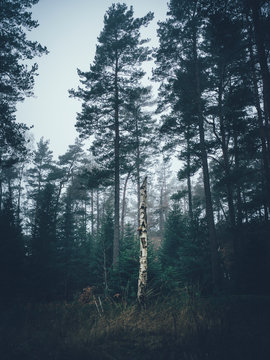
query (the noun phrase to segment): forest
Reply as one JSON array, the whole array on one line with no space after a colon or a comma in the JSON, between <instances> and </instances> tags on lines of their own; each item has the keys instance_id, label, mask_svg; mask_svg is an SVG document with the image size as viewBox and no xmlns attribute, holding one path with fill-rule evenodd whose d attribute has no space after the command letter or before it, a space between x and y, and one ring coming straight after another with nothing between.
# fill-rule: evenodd
<instances>
[{"instance_id":1,"label":"forest","mask_svg":"<svg viewBox=\"0 0 270 360\"><path fill-rule=\"evenodd\" d=\"M168 0L166 20L157 22L158 47L150 47L150 40L142 36L143 30L154 20L154 11L135 18L133 7L114 2L106 11L96 46L95 56L87 71L78 69L79 88L67 89L69 96L81 102L81 109L74 121L78 136L63 155L55 157L47 138L33 139L30 127L16 120L17 105L27 97L33 96L38 67L32 60L51 51L37 41L28 40L27 33L37 27L38 23L32 16L32 8L39 0L1 0L0 5L0 305L0 350L2 360L98 360L121 359L238 360L269 359L270 315L270 13L270 0ZM142 236L142 183L147 184L147 241ZM142 254L146 257L143 278L139 277ZM153 64L151 76L147 79L145 67L147 63ZM138 280L144 283L138 296Z\"/></svg>"}]
</instances>

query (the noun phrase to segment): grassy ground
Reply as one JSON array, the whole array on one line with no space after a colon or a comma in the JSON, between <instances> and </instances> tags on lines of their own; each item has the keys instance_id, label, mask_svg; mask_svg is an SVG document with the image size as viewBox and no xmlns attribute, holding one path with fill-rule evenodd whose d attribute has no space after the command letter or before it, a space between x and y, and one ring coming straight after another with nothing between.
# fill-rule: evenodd
<instances>
[{"instance_id":1,"label":"grassy ground","mask_svg":"<svg viewBox=\"0 0 270 360\"><path fill-rule=\"evenodd\" d=\"M67 304L15 304L7 306L2 312L0 326L0 359L5 360L78 360L139 360L162 359L197 360L201 359L226 360L241 360L270 359L270 297L252 297L248 296L204 299L185 298L175 296L170 298L157 301L151 304L145 309L140 309L135 305L126 306L120 302L103 301L104 313L100 316L94 304L81 304L77 303Z\"/></svg>"}]
</instances>

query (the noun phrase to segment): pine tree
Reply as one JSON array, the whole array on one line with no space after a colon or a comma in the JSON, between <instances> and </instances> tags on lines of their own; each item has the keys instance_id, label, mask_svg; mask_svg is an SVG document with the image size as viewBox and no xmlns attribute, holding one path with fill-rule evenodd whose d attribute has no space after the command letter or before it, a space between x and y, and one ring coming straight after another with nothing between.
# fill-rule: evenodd
<instances>
[{"instance_id":1,"label":"pine tree","mask_svg":"<svg viewBox=\"0 0 270 360\"><path fill-rule=\"evenodd\" d=\"M1 297L9 299L21 293L23 289L24 271L24 248L22 232L20 224L17 220L11 196L8 196L4 202L3 209L0 210L0 227L1 231L0 244L0 274Z\"/></svg>"},{"instance_id":2,"label":"pine tree","mask_svg":"<svg viewBox=\"0 0 270 360\"><path fill-rule=\"evenodd\" d=\"M37 149L33 152L32 167L28 168L26 173L27 177L28 193L28 199L31 199L30 206L27 207L27 215L29 219L29 225L32 227L31 231L35 232L37 214L41 197L41 193L49 182L49 176L53 169L53 154L49 147L49 141L41 138L37 145Z\"/></svg>"},{"instance_id":3,"label":"pine tree","mask_svg":"<svg viewBox=\"0 0 270 360\"><path fill-rule=\"evenodd\" d=\"M217 237L216 233L211 192L208 161L208 149L206 137L205 120L205 97L203 96L206 88L207 80L206 73L208 64L205 57L202 56L203 52L202 41L198 40L203 37L205 25L203 15L203 11L205 7L203 1L186 1L180 2L171 0L169 6L168 18L166 22L160 24L159 32L160 46L156 54L156 60L158 67L155 73L156 78L163 81L160 90L160 95L164 97L164 103L170 102L175 96L175 90L176 80L178 76L183 74L188 76L190 80L190 90L192 94L191 101L193 116L196 126L196 134L199 141L198 151L202 168L205 196L206 212L211 250L212 272L213 284L215 288L220 288L221 274L218 253Z\"/></svg>"},{"instance_id":4,"label":"pine tree","mask_svg":"<svg viewBox=\"0 0 270 360\"><path fill-rule=\"evenodd\" d=\"M99 232L97 238L95 254L95 260L92 266L93 272L95 276L96 283L97 287L101 285L101 289L107 296L109 291L110 271L112 270L113 258L113 221L112 210L109 204L105 204L104 214L101 220L101 224Z\"/></svg>"},{"instance_id":5,"label":"pine tree","mask_svg":"<svg viewBox=\"0 0 270 360\"><path fill-rule=\"evenodd\" d=\"M56 287L56 275L57 271L56 266L56 231L54 211L55 205L56 190L54 185L47 183L44 188L40 191L39 200L37 204L36 213L35 225L33 229L31 244L31 258L32 262L33 290L34 296L48 300L52 298Z\"/></svg>"},{"instance_id":6,"label":"pine tree","mask_svg":"<svg viewBox=\"0 0 270 360\"><path fill-rule=\"evenodd\" d=\"M115 265L119 254L119 217L120 211L119 206L120 180L121 132L123 119L122 109L125 102L127 90L137 85L144 73L140 67L141 63L147 60L150 54L149 49L145 46L146 40L141 40L139 31L142 26L146 26L153 17L153 13L148 13L145 17L139 18L133 18L133 8L128 9L126 5L117 3L112 5L106 13L104 19L104 27L98 39L95 58L93 63L90 67L90 71L86 72L78 71L82 83L84 87L76 91L70 91L71 95L83 100L82 111L78 116L76 126L81 135L88 137L93 134L95 139L91 148L96 159L106 168L111 169L114 173L115 198L114 211L114 252L113 261Z\"/></svg>"},{"instance_id":7,"label":"pine tree","mask_svg":"<svg viewBox=\"0 0 270 360\"><path fill-rule=\"evenodd\" d=\"M127 100L125 106L125 121L123 124L123 130L126 134L125 138L122 141L122 155L123 159L122 161L125 165L127 173L133 175L136 181L137 193L138 223L139 224L140 187L141 183L142 174L149 165L158 149L156 134L156 122L151 113L145 109L148 108L152 105L151 98L151 88L139 86L141 87L131 88L127 93Z\"/></svg>"},{"instance_id":8,"label":"pine tree","mask_svg":"<svg viewBox=\"0 0 270 360\"><path fill-rule=\"evenodd\" d=\"M3 156L5 154L10 158L16 159L16 155L11 153L15 150L22 153L25 149L25 132L28 128L23 124L15 122L15 117L16 105L18 101L22 101L26 96L32 95L32 90L34 83L34 78L37 74L37 63L30 68L25 62L43 54L47 52L46 48L41 46L38 42L28 40L26 36L26 32L35 29L38 25L37 21L33 20L30 10L32 6L38 2L38 0L27 0L23 1L17 0L2 0L0 3L0 41L1 45L0 62L0 112L1 116L0 127L0 166L2 166Z\"/></svg>"}]
</instances>

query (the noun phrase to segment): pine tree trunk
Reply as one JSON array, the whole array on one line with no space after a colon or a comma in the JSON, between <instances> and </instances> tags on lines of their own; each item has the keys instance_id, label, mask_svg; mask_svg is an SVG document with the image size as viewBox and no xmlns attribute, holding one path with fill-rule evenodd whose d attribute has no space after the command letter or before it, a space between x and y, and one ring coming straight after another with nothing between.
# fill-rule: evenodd
<instances>
[{"instance_id":1,"label":"pine tree trunk","mask_svg":"<svg viewBox=\"0 0 270 360\"><path fill-rule=\"evenodd\" d=\"M105 245L103 242L103 267L104 275L103 273L104 277L104 293L106 297L108 294L108 282L107 269L107 265L106 252Z\"/></svg>"},{"instance_id":2,"label":"pine tree trunk","mask_svg":"<svg viewBox=\"0 0 270 360\"><path fill-rule=\"evenodd\" d=\"M164 198L163 191L163 184L160 190L160 195L159 212L159 229L161 237L163 237L164 229L164 207L163 196Z\"/></svg>"},{"instance_id":3,"label":"pine tree trunk","mask_svg":"<svg viewBox=\"0 0 270 360\"><path fill-rule=\"evenodd\" d=\"M91 233L93 236L94 232L94 191L95 190L91 189L91 201L90 199L91 205Z\"/></svg>"},{"instance_id":4,"label":"pine tree trunk","mask_svg":"<svg viewBox=\"0 0 270 360\"><path fill-rule=\"evenodd\" d=\"M247 202L246 198L245 191L242 191L243 200L245 212L245 219L246 223L249 223L249 218L248 209Z\"/></svg>"},{"instance_id":5,"label":"pine tree trunk","mask_svg":"<svg viewBox=\"0 0 270 360\"><path fill-rule=\"evenodd\" d=\"M198 116L199 128L200 150L202 164L203 176L205 198L206 212L206 216L208 228L209 236L211 258L212 276L213 285L214 289L219 289L221 284L221 273L218 254L217 245L217 239L215 226L211 193L210 186L209 172L207 154L205 142L204 126L204 122L201 104L201 91L199 69L198 59L197 52L197 38L196 29L194 29L193 36L193 56L195 68L196 94L196 99Z\"/></svg>"},{"instance_id":6,"label":"pine tree trunk","mask_svg":"<svg viewBox=\"0 0 270 360\"><path fill-rule=\"evenodd\" d=\"M22 186L23 172L24 168L24 164L23 164L20 170L19 175L18 193L17 206L16 213L17 219L18 222L20 218L21 206L21 202ZM0 208L1 210L1 205Z\"/></svg>"},{"instance_id":7,"label":"pine tree trunk","mask_svg":"<svg viewBox=\"0 0 270 360\"><path fill-rule=\"evenodd\" d=\"M123 239L124 235L124 231L126 207L126 193L128 181L130 176L130 172L129 171L125 180L123 192L122 205L121 222L121 239Z\"/></svg>"},{"instance_id":8,"label":"pine tree trunk","mask_svg":"<svg viewBox=\"0 0 270 360\"><path fill-rule=\"evenodd\" d=\"M231 227L235 227L235 213L233 199L233 190L231 180L231 174L229 158L228 149L228 144L225 129L222 100L223 96L223 68L220 71L220 81L218 93L218 101L219 115L220 127L221 139L221 143L223 158L224 165L225 179L227 194L228 203L229 217Z\"/></svg>"},{"instance_id":9,"label":"pine tree trunk","mask_svg":"<svg viewBox=\"0 0 270 360\"><path fill-rule=\"evenodd\" d=\"M120 194L120 175L119 152L119 145L120 141L119 130L119 100L118 77L118 54L116 54L115 75L115 104L115 115L114 113L115 121L115 135L114 144L115 176L115 186L114 193L115 191L114 206L114 231L113 254L113 266L115 266L118 260L119 254L119 249L120 227L119 221L120 219L120 200L119 202Z\"/></svg>"},{"instance_id":10,"label":"pine tree trunk","mask_svg":"<svg viewBox=\"0 0 270 360\"><path fill-rule=\"evenodd\" d=\"M137 209L137 218L138 226L140 226L140 173L138 170L137 175L137 206L138 204Z\"/></svg>"},{"instance_id":11,"label":"pine tree trunk","mask_svg":"<svg viewBox=\"0 0 270 360\"><path fill-rule=\"evenodd\" d=\"M193 220L193 212L192 195L191 176L191 171L190 166L191 168L190 148L190 141L188 136L187 141L187 179L188 197L188 211L190 220Z\"/></svg>"},{"instance_id":12,"label":"pine tree trunk","mask_svg":"<svg viewBox=\"0 0 270 360\"><path fill-rule=\"evenodd\" d=\"M136 127L136 170L137 188L137 212L138 222L138 226L140 226L140 144L138 126L138 122L136 118L135 122L136 121L135 125Z\"/></svg>"},{"instance_id":13,"label":"pine tree trunk","mask_svg":"<svg viewBox=\"0 0 270 360\"><path fill-rule=\"evenodd\" d=\"M263 184L266 188L267 197L268 201L268 207L270 200L270 178L269 155L269 150L267 144L267 138L268 138L263 121L263 116L261 108L257 76L256 77L255 58L252 46L252 30L250 25L249 28L249 49L250 59L251 65L252 79L254 90L255 107L256 107L258 119L258 124L260 137L262 148L263 170L265 176L265 180L266 184ZM268 213L267 204L265 204L265 215L266 221L268 218ZM248 22L248 17L247 20Z\"/></svg>"},{"instance_id":14,"label":"pine tree trunk","mask_svg":"<svg viewBox=\"0 0 270 360\"><path fill-rule=\"evenodd\" d=\"M138 231L139 231L140 251L140 264L139 269L138 288L137 297L138 301L141 305L145 304L146 297L147 275L147 248L148 244L147 237L147 178L146 176L140 189L140 225Z\"/></svg>"},{"instance_id":15,"label":"pine tree trunk","mask_svg":"<svg viewBox=\"0 0 270 360\"><path fill-rule=\"evenodd\" d=\"M1 177L0 180L0 212L2 209L2 199L3 195L2 182Z\"/></svg>"},{"instance_id":16,"label":"pine tree trunk","mask_svg":"<svg viewBox=\"0 0 270 360\"><path fill-rule=\"evenodd\" d=\"M59 187L56 199L55 205L54 216L54 220L55 224L57 224L57 220L58 214L59 204L60 198L64 183L62 180L59 185Z\"/></svg>"},{"instance_id":17,"label":"pine tree trunk","mask_svg":"<svg viewBox=\"0 0 270 360\"><path fill-rule=\"evenodd\" d=\"M97 213L97 217L96 232L98 233L100 226L100 213L99 198L99 189L97 189L96 198Z\"/></svg>"},{"instance_id":18,"label":"pine tree trunk","mask_svg":"<svg viewBox=\"0 0 270 360\"><path fill-rule=\"evenodd\" d=\"M258 1L251 1L252 18L254 29L255 40L258 54L258 58L261 70L262 79L263 85L263 94L265 109L266 126L269 127L270 115L270 73L269 68L267 62L267 58L265 48L264 40L264 36L261 24L260 13L260 6ZM268 140L269 142L269 135Z\"/></svg>"},{"instance_id":19,"label":"pine tree trunk","mask_svg":"<svg viewBox=\"0 0 270 360\"><path fill-rule=\"evenodd\" d=\"M237 182L236 187L236 196L237 200L236 207L237 213L236 218L236 222L238 226L241 226L243 221L243 210L241 194L241 188L239 182ZM239 154L238 143L238 139L237 134L235 129L234 131L234 136L233 134L234 140L234 147L235 165L235 169L238 174L239 172L240 167L239 160Z\"/></svg>"}]
</instances>

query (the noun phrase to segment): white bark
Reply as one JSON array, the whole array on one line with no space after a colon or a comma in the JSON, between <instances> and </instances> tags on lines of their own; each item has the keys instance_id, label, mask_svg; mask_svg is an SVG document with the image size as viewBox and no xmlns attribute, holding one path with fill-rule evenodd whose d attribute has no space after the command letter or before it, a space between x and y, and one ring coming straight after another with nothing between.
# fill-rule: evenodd
<instances>
[{"instance_id":1,"label":"white bark","mask_svg":"<svg viewBox=\"0 0 270 360\"><path fill-rule=\"evenodd\" d=\"M140 199L139 218L139 222L140 222L138 230L139 231L140 251L140 265L139 269L138 288L137 299L142 305L145 301L147 281L147 178L146 176L140 188Z\"/></svg>"}]
</instances>

